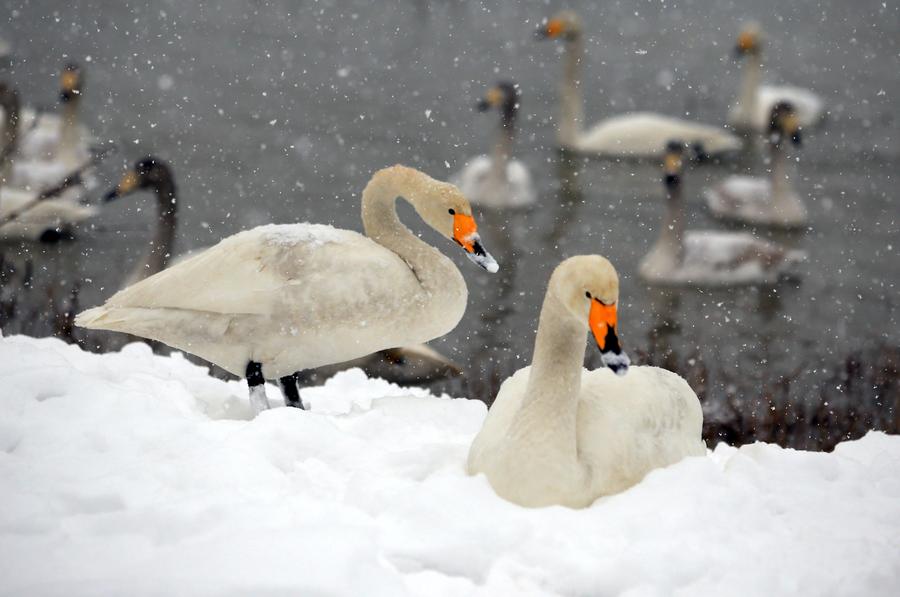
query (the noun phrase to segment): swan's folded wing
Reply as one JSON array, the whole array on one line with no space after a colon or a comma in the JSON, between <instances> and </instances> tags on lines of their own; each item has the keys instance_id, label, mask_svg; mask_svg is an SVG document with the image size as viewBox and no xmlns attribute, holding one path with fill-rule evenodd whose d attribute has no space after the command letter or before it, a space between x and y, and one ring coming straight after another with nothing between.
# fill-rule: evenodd
<instances>
[{"instance_id":1,"label":"swan's folded wing","mask_svg":"<svg viewBox=\"0 0 900 597\"><path fill-rule=\"evenodd\" d=\"M312 224L263 226L234 235L205 251L121 291L108 300L107 307L169 308L226 314L268 315L299 307L315 310L321 305L343 305L362 304L367 300L382 300L386 294L404 283L415 283L414 276L398 256L358 233Z\"/></svg>"}]
</instances>

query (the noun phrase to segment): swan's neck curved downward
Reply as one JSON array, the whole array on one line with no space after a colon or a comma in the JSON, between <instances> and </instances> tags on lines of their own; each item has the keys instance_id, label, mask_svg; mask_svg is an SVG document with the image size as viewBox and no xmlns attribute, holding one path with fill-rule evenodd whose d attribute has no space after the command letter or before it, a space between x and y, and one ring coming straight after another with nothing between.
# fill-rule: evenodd
<instances>
[{"instance_id":1,"label":"swan's neck curved downward","mask_svg":"<svg viewBox=\"0 0 900 597\"><path fill-rule=\"evenodd\" d=\"M129 282L134 283L153 275L165 269L168 265L174 245L176 222L177 201L175 183L170 179L164 179L158 183L155 189L156 198L158 203L158 218L153 238L148 253L142 261L129 276Z\"/></svg>"},{"instance_id":2,"label":"swan's neck curved downward","mask_svg":"<svg viewBox=\"0 0 900 597\"><path fill-rule=\"evenodd\" d=\"M738 98L737 115L734 123L743 128L752 128L754 119L758 106L758 92L762 76L762 67L760 55L750 55L745 62Z\"/></svg>"},{"instance_id":3,"label":"swan's neck curved downward","mask_svg":"<svg viewBox=\"0 0 900 597\"><path fill-rule=\"evenodd\" d=\"M440 296L450 289L457 291L461 290L464 300L467 295L467 290L462 276L454 264L438 250L418 238L399 220L396 210L396 199L401 196L419 211L420 202L426 200L431 186L436 182L417 170L398 166L376 172L362 193L362 218L365 233L370 239L395 253L406 262L415 275L426 294Z\"/></svg>"},{"instance_id":4,"label":"swan's neck curved downward","mask_svg":"<svg viewBox=\"0 0 900 597\"><path fill-rule=\"evenodd\" d=\"M79 167L81 141L80 134L81 128L79 118L79 109L80 100L77 96L64 103L61 111L59 157L67 167L74 169Z\"/></svg>"},{"instance_id":5,"label":"swan's neck curved downward","mask_svg":"<svg viewBox=\"0 0 900 597\"><path fill-rule=\"evenodd\" d=\"M583 39L579 35L565 42L564 70L560 91L560 111L558 127L558 140L561 146L568 149L576 149L582 131L583 115L583 100L581 92L580 70L583 57Z\"/></svg>"}]
</instances>

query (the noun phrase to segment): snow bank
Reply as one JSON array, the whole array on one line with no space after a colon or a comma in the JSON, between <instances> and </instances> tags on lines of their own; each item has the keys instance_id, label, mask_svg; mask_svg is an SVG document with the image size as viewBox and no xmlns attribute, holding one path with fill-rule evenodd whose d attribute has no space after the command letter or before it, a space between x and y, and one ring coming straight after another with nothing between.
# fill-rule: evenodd
<instances>
[{"instance_id":1,"label":"snow bank","mask_svg":"<svg viewBox=\"0 0 900 597\"><path fill-rule=\"evenodd\" d=\"M142 344L129 345L120 353L97 356L52 339L0 338L0 595L631 595L889 595L900 581L900 438L874 433L859 441L841 444L833 454L796 452L762 444L736 449L721 445L712 454L654 472L637 487L578 512L559 507L528 511L499 500L482 478L467 478L463 469L467 448L486 412L481 403L433 397L422 391L405 390L351 370L303 393L313 411L277 408L252 421L243 384L216 380L180 356L158 357Z\"/></svg>"}]
</instances>

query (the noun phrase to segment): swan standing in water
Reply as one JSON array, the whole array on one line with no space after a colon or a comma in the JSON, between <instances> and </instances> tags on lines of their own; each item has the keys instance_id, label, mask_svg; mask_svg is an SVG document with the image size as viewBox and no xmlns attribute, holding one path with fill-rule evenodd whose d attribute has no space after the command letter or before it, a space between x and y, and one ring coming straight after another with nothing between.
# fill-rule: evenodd
<instances>
[{"instance_id":1,"label":"swan standing in water","mask_svg":"<svg viewBox=\"0 0 900 597\"><path fill-rule=\"evenodd\" d=\"M653 367L631 367L617 336L618 275L612 265L603 257L592 255L568 258L552 273L542 308L531 365L520 370L504 382L468 455L468 474L484 473L494 490L505 499L527 507L558 505L581 508L602 496L620 492L636 484L650 471L677 462L686 457L706 454L702 436L702 411L698 398L685 381L673 372ZM590 329L608 367L591 372L583 368L586 330Z\"/></svg>"},{"instance_id":2,"label":"swan standing in water","mask_svg":"<svg viewBox=\"0 0 900 597\"><path fill-rule=\"evenodd\" d=\"M804 226L808 220L806 206L793 188L788 171L787 146L789 141L796 146L800 146L801 140L799 120L793 106L786 102L779 102L772 108L767 138L770 155L770 177L731 176L712 189L708 189L705 194L706 202L714 216L721 218L740 221L752 224L775 226L788 228Z\"/></svg>"},{"instance_id":3,"label":"swan standing in water","mask_svg":"<svg viewBox=\"0 0 900 597\"><path fill-rule=\"evenodd\" d=\"M668 144L664 162L664 182L667 208L658 241L640 263L639 274L648 283L664 285L723 286L753 284L773 284L782 277L791 274L795 265L806 258L802 251L789 250L780 245L760 240L748 233L709 231L684 231L684 207L682 194L683 142L673 141Z\"/></svg>"},{"instance_id":4,"label":"swan standing in water","mask_svg":"<svg viewBox=\"0 0 900 597\"><path fill-rule=\"evenodd\" d=\"M297 383L300 370L349 360L394 346L421 343L448 333L461 319L467 301L467 285L455 265L439 251L417 238L397 217L395 199L403 196L430 227L461 245L471 260L492 273L499 267L482 246L469 203L456 187L433 179L416 170L399 165L376 172L362 194L362 217L366 235L316 224L266 225L236 234L205 251L117 293L102 306L80 313L75 322L82 327L120 331L156 340L198 356L248 380L252 405L257 412L269 407L263 384L266 378L280 378L288 405L302 408Z\"/></svg>"},{"instance_id":5,"label":"swan standing in water","mask_svg":"<svg viewBox=\"0 0 900 597\"><path fill-rule=\"evenodd\" d=\"M500 82L487 91L484 98L477 105L478 110L483 112L495 108L500 112L500 124L495 145L491 156L479 156L471 160L452 180L472 203L490 207L516 207L530 204L535 201L536 193L529 171L520 160L510 159L515 129L515 121L520 107L521 95L516 84L509 82Z\"/></svg>"},{"instance_id":6,"label":"swan standing in water","mask_svg":"<svg viewBox=\"0 0 900 597\"><path fill-rule=\"evenodd\" d=\"M15 188L15 175L21 140L20 102L16 91L0 82L0 107L4 114L3 145L0 151L0 241L7 242L45 240L54 240L70 235L74 226L97 214L97 208L80 203L86 190L83 185L73 185L63 190L51 198L43 199L39 190ZM70 171L54 182L59 185Z\"/></svg>"},{"instance_id":7,"label":"swan standing in water","mask_svg":"<svg viewBox=\"0 0 900 597\"><path fill-rule=\"evenodd\" d=\"M584 54L581 21L575 14L569 11L563 11L540 27L537 34L540 39L563 39L565 48L563 81L560 90L560 112L558 124L558 139L561 146L568 150L605 156L642 158L660 156L664 151L668 139L677 138L684 139L699 156L710 156L738 150L741 146L740 140L721 128L647 112L630 113L606 119L587 131L583 131L583 103L580 78L581 62Z\"/></svg>"},{"instance_id":8,"label":"swan standing in water","mask_svg":"<svg viewBox=\"0 0 900 597\"><path fill-rule=\"evenodd\" d=\"M782 102L787 102L793 105L801 127L810 127L821 121L824 116L824 103L815 93L799 87L762 85L761 33L757 24L750 24L742 30L738 38L735 50L737 55L746 59L738 98L729 113L728 123L738 130L764 132L768 129L770 114L775 105Z\"/></svg>"}]
</instances>

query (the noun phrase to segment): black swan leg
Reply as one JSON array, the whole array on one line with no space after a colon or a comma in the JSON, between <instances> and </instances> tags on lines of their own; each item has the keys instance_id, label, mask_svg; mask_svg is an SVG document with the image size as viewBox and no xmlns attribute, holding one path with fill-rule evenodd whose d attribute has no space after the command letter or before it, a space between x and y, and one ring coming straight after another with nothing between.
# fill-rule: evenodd
<instances>
[{"instance_id":1,"label":"black swan leg","mask_svg":"<svg viewBox=\"0 0 900 597\"><path fill-rule=\"evenodd\" d=\"M264 410L270 409L265 391L265 381L262 372L262 363L251 361L247 363L246 376L249 388L250 402L255 414L258 414Z\"/></svg>"},{"instance_id":2,"label":"black swan leg","mask_svg":"<svg viewBox=\"0 0 900 597\"><path fill-rule=\"evenodd\" d=\"M280 378L279 383L285 398L285 402L286 406L304 409L300 396L299 391L300 372L295 372L295 373Z\"/></svg>"}]
</instances>

